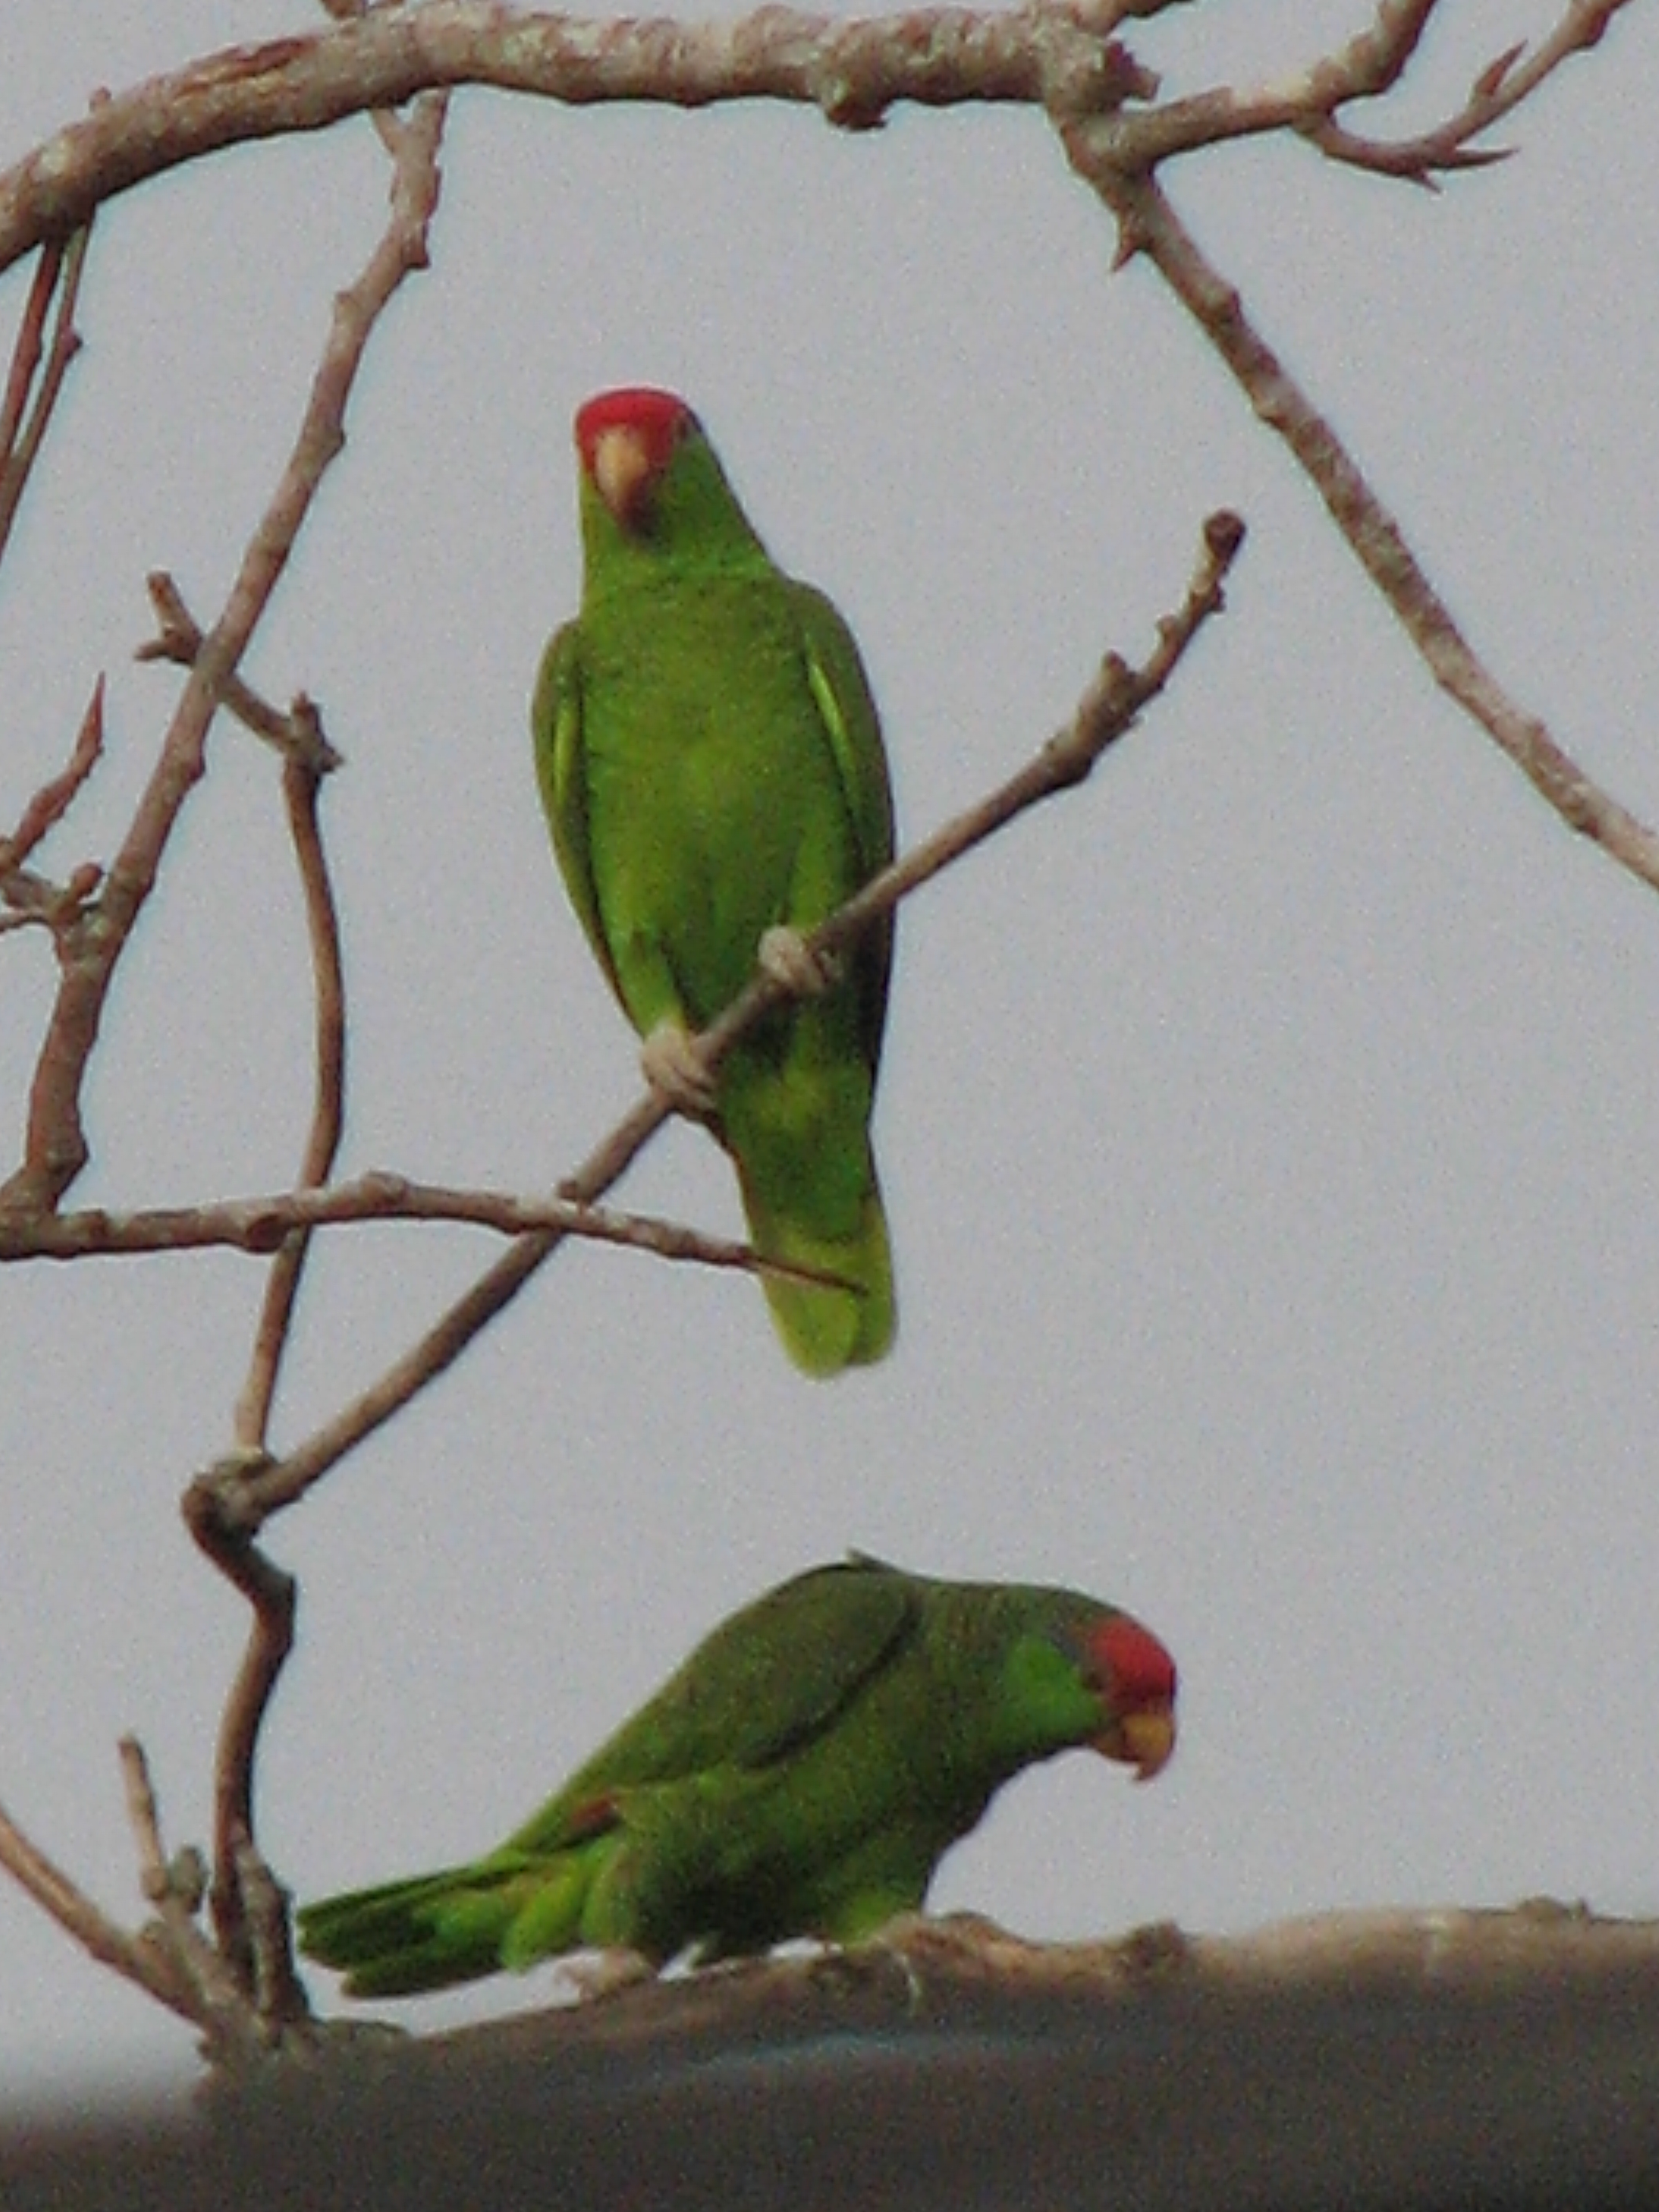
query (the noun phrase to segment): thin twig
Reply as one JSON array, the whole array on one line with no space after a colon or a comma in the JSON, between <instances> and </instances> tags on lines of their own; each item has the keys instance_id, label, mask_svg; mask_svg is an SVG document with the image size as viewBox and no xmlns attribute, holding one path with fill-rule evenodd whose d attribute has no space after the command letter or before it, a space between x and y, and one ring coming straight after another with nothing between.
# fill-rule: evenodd
<instances>
[{"instance_id":1,"label":"thin twig","mask_svg":"<svg viewBox=\"0 0 1659 2212\"><path fill-rule=\"evenodd\" d=\"M146 1938L174 1972L184 1999L179 2008L203 2030L205 2054L220 2067L234 2068L264 2056L282 2038L285 2029L306 2018L303 1991L283 2009L261 2008L228 1958L209 1940L198 1920L207 1879L200 1856L192 1848L168 1857L163 1846L154 1790L143 1747L130 1735L118 1742L131 1826L137 1845L142 1891L159 1916Z\"/></svg>"},{"instance_id":2,"label":"thin twig","mask_svg":"<svg viewBox=\"0 0 1659 2212\"><path fill-rule=\"evenodd\" d=\"M0 1864L82 1949L96 1960L109 1966L176 2013L194 2021L198 2016L187 1981L164 1950L142 1936L130 1934L111 1919L35 1845L3 1809L0 1808Z\"/></svg>"},{"instance_id":3,"label":"thin twig","mask_svg":"<svg viewBox=\"0 0 1659 2212\"><path fill-rule=\"evenodd\" d=\"M343 765L343 757L325 736L317 707L303 692L298 696L286 714L275 708L238 676L232 676L222 687L222 704L252 732L289 760L298 761L320 776ZM137 647L134 658L141 661L165 660L193 668L203 647L205 635L191 617L173 578L166 571L155 571L146 580L157 624L157 635Z\"/></svg>"},{"instance_id":4,"label":"thin twig","mask_svg":"<svg viewBox=\"0 0 1659 2212\"><path fill-rule=\"evenodd\" d=\"M105 684L101 675L96 681L65 769L39 788L26 807L15 831L0 838L0 896L5 896L6 879L25 862L52 830L63 819L101 757L103 749Z\"/></svg>"},{"instance_id":5,"label":"thin twig","mask_svg":"<svg viewBox=\"0 0 1659 2212\"><path fill-rule=\"evenodd\" d=\"M321 1188L332 1169L343 1128L346 1047L345 985L337 908L318 814L322 778L314 770L290 757L283 772L283 795L303 889L314 982L315 1091L312 1122L298 1178L300 1190ZM291 1228L272 1261L247 1376L235 1409L234 1431L239 1449L262 1451L312 1233L307 1225Z\"/></svg>"},{"instance_id":6,"label":"thin twig","mask_svg":"<svg viewBox=\"0 0 1659 2212\"><path fill-rule=\"evenodd\" d=\"M366 1221L464 1224L514 1237L544 1229L655 1255L658 1258L813 1284L836 1285L840 1279L806 1266L763 1259L742 1240L714 1236L678 1221L585 1204L556 1195L535 1196L425 1184L386 1171L371 1171L343 1183L175 1208L0 1215L0 1263L25 1260L141 1255L217 1247L269 1255L295 1231Z\"/></svg>"},{"instance_id":7,"label":"thin twig","mask_svg":"<svg viewBox=\"0 0 1659 2212\"><path fill-rule=\"evenodd\" d=\"M262 2018L306 2009L283 1930L272 1942L268 1882L259 1892L268 1909L256 1913L245 1877L261 1863L252 1846L254 1765L262 1720L293 1643L297 1592L294 1580L247 1541L192 1509L202 1494L193 1484L184 1499L186 1522L198 1544L249 1601L252 1617L245 1656L222 1717L216 1760L212 1908L222 1955ZM346 1040L344 981L337 914L317 811L324 773L313 763L290 755L283 769L283 796L303 889L313 971L316 1075L313 1117L298 1178L301 1189L319 1188L331 1170L343 1126ZM270 1264L246 1380L233 1416L236 1449L248 1455L264 1451L270 1414L313 1233L302 1225L289 1231Z\"/></svg>"},{"instance_id":8,"label":"thin twig","mask_svg":"<svg viewBox=\"0 0 1659 2212\"><path fill-rule=\"evenodd\" d=\"M3 403L0 404L0 556L3 555L27 485L70 364L82 345L74 319L90 232L90 219L65 245L53 240L44 246L15 350ZM47 308L55 293L56 305L52 337L32 407L27 401L40 367L42 335Z\"/></svg>"},{"instance_id":9,"label":"thin twig","mask_svg":"<svg viewBox=\"0 0 1659 2212\"><path fill-rule=\"evenodd\" d=\"M1068 725L1009 781L883 871L809 937L809 947L836 952L909 893L1030 805L1081 781L1167 681L1204 623L1222 607L1222 586L1243 540L1243 526L1234 515L1211 517L1198 570L1181 610L1160 623L1158 647L1138 672L1109 655ZM270 1516L297 1500L345 1455L441 1373L562 1243L565 1231L550 1227L520 1237L428 1331L359 1396L283 1459L216 1470L200 1481L214 1492L214 1510L251 1538ZM612 1185L666 1119L671 1109L655 1092L645 1095L560 1188L561 1195L591 1204ZM786 985L764 973L695 1042L711 1070L745 1031L789 996Z\"/></svg>"},{"instance_id":10,"label":"thin twig","mask_svg":"<svg viewBox=\"0 0 1659 2212\"><path fill-rule=\"evenodd\" d=\"M204 1993L212 1990L215 2002L223 2002L234 1996L234 1990L197 1919L205 1891L205 1871L198 1853L190 1850L168 1857L162 1840L157 1802L145 1752L137 1739L128 1735L118 1741L129 1824L137 1849L141 1894L157 1913L164 1940L161 1948L195 2000L188 2008L189 2017L200 2021L208 2009Z\"/></svg>"},{"instance_id":11,"label":"thin twig","mask_svg":"<svg viewBox=\"0 0 1659 2212\"><path fill-rule=\"evenodd\" d=\"M1659 834L1595 784L1556 741L1541 720L1520 708L1477 655L1407 543L1399 525L1368 483L1328 419L1316 409L1255 328L1236 288L1210 262L1154 179L1102 161L1089 133L1065 133L1068 152L1121 222L1121 258L1140 254L1156 267L1234 374L1258 416L1283 439L1317 489L1339 530L1405 629L1437 683L1483 727L1570 827L1590 838L1648 886L1659 890Z\"/></svg>"},{"instance_id":12,"label":"thin twig","mask_svg":"<svg viewBox=\"0 0 1659 2212\"><path fill-rule=\"evenodd\" d=\"M199 1861L192 1852L168 1860L161 1839L155 1798L144 1755L137 1740L127 1737L118 1746L129 1820L137 1848L141 1892L158 1917L137 1933L130 1932L109 1917L33 1844L3 1811L0 1811L0 1864L88 1956L111 1967L182 2018L205 2031L210 2050L222 2057L269 2045L270 2033L197 1923L203 1883Z\"/></svg>"},{"instance_id":13,"label":"thin twig","mask_svg":"<svg viewBox=\"0 0 1659 2212\"><path fill-rule=\"evenodd\" d=\"M410 124L394 179L392 217L357 283L340 295L298 437L275 495L249 544L223 611L198 651L157 762L94 911L96 924L80 932L64 960L62 978L32 1085L24 1160L0 1191L0 1210L53 1207L89 1157L80 1109L82 1089L118 963L155 883L161 860L188 797L204 772L207 733L216 708L283 569L326 470L343 446L345 410L372 330L402 281L427 263L426 228L436 204L442 106L437 98L421 103Z\"/></svg>"},{"instance_id":14,"label":"thin twig","mask_svg":"<svg viewBox=\"0 0 1659 2212\"><path fill-rule=\"evenodd\" d=\"M1334 54L1316 59L1303 71L1259 88L1219 86L1154 106L1133 106L1087 117L1050 104L1051 120L1076 135L1086 158L1072 157L1086 175L1091 161L1129 174L1146 174L1166 161L1232 139L1292 131L1339 161L1421 184L1433 184L1436 173L1477 167L1506 158L1506 149L1474 147L1469 143L1510 113L1568 58L1597 44L1614 15L1632 0L1570 0L1559 25L1523 63L1520 46L1509 49L1480 70L1466 106L1431 131L1399 142L1355 133L1336 119L1340 109L1380 98L1395 88L1414 55L1439 0L1381 0L1371 24Z\"/></svg>"},{"instance_id":15,"label":"thin twig","mask_svg":"<svg viewBox=\"0 0 1659 2212\"><path fill-rule=\"evenodd\" d=\"M0 880L0 899L6 909L0 912L0 933L34 926L45 927L60 943L71 939L85 920L88 903L102 879L102 869L95 862L79 863L61 885L27 868L13 869ZM6 1218L3 1209L0 1209L0 1223Z\"/></svg>"},{"instance_id":16,"label":"thin twig","mask_svg":"<svg viewBox=\"0 0 1659 2212\"><path fill-rule=\"evenodd\" d=\"M64 249L63 240L53 238L42 246L14 346L3 400L0 404L0 461L9 461L15 446L44 349L44 333L46 316L62 271Z\"/></svg>"},{"instance_id":17,"label":"thin twig","mask_svg":"<svg viewBox=\"0 0 1659 2212\"><path fill-rule=\"evenodd\" d=\"M269 1864L250 1839L244 1839L235 1856L235 1880L252 1964L252 2002L254 2017L264 2025L266 2041L276 2040L283 2024L310 2021L308 1996L295 1967L289 1920L290 1894L276 1879Z\"/></svg>"},{"instance_id":18,"label":"thin twig","mask_svg":"<svg viewBox=\"0 0 1659 2212\"><path fill-rule=\"evenodd\" d=\"M240 1857L253 1836L253 1777L258 1729L293 1642L298 1591L293 1577L266 1558L247 1534L228 1528L221 1516L210 1510L211 1488L198 1479L187 1488L180 1504L187 1528L203 1553L246 1600L252 1613L247 1644L221 1718L215 1758L213 1875L210 1899L220 1955L240 1990L251 1996L254 1984L254 1947L240 1881Z\"/></svg>"},{"instance_id":19,"label":"thin twig","mask_svg":"<svg viewBox=\"0 0 1659 2212\"><path fill-rule=\"evenodd\" d=\"M1322 118L1304 125L1304 135L1330 157L1381 173L1432 184L1435 173L1481 165L1504 158L1507 149L1475 149L1468 143L1515 110L1571 57L1595 47L1602 38L1613 17L1629 0L1571 0L1558 27L1528 55L1524 45L1516 45L1498 55L1479 73L1466 106L1431 131L1407 140L1386 141L1349 131L1328 108Z\"/></svg>"}]
</instances>

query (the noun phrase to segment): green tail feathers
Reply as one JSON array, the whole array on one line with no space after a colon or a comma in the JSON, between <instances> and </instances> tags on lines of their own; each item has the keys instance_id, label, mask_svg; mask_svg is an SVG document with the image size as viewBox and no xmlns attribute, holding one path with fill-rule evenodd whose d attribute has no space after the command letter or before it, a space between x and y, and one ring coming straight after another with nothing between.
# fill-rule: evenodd
<instances>
[{"instance_id":1,"label":"green tail feathers","mask_svg":"<svg viewBox=\"0 0 1659 2212\"><path fill-rule=\"evenodd\" d=\"M522 1971L543 1959L580 1948L586 1941L582 1924L595 1870L594 1844L530 1863L517 1854L347 1893L300 1908L298 1919L301 1948L308 1957L345 1973L344 1992L353 1996L385 1998L435 1990L501 1970Z\"/></svg>"},{"instance_id":2,"label":"green tail feathers","mask_svg":"<svg viewBox=\"0 0 1659 2212\"><path fill-rule=\"evenodd\" d=\"M823 1001L795 1012L786 1057L779 1065L775 1039L735 1050L722 1073L720 1134L737 1168L751 1243L760 1256L835 1277L846 1289L764 1276L763 1281L776 1328L793 1361L808 1375L827 1378L849 1365L880 1360L894 1341L896 1310L888 1231L868 1133L874 1073L860 1057L836 1050L835 1013Z\"/></svg>"},{"instance_id":3,"label":"green tail feathers","mask_svg":"<svg viewBox=\"0 0 1659 2212\"><path fill-rule=\"evenodd\" d=\"M836 1277L854 1287L847 1291L767 1275L762 1279L775 1327L793 1361L806 1373L819 1378L832 1376L848 1365L878 1361L890 1350L895 1333L896 1314L887 1226L872 1161L869 1160L869 1185L859 1199L851 1234L823 1233L802 1216L792 1196L781 1206L769 1206L747 1174L742 1176L743 1195L751 1241L760 1256Z\"/></svg>"}]
</instances>

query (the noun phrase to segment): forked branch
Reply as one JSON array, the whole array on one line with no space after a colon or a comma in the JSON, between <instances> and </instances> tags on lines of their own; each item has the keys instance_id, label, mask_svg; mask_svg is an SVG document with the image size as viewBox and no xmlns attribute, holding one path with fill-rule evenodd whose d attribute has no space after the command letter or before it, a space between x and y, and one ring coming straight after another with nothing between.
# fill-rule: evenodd
<instances>
[{"instance_id":1,"label":"forked branch","mask_svg":"<svg viewBox=\"0 0 1659 2212\"><path fill-rule=\"evenodd\" d=\"M331 331L296 441L273 499L251 540L220 619L201 641L154 770L94 906L96 927L82 930L67 953L32 1093L23 1162L0 1191L0 1210L40 1211L54 1207L89 1157L81 1113L82 1090L118 964L150 893L185 803L204 771L207 734L216 708L276 585L329 465L342 448L346 407L374 323L404 277L427 264L426 229L439 194L437 150L442 126L442 105L435 99L418 110L405 135L395 175L392 218L358 282L337 298Z\"/></svg>"},{"instance_id":2,"label":"forked branch","mask_svg":"<svg viewBox=\"0 0 1659 2212\"><path fill-rule=\"evenodd\" d=\"M1140 255L1157 268L1235 376L1258 416L1283 439L1316 488L1340 533L1398 618L1437 683L1486 731L1571 828L1595 840L1613 858L1650 887L1659 890L1659 834L1595 782L1553 738L1543 721L1515 702L1473 648L1402 533L1336 433L1256 329L1238 293L1210 262L1155 179L1101 158L1099 144L1084 133L1066 139L1075 161L1120 220L1122 257Z\"/></svg>"}]
</instances>

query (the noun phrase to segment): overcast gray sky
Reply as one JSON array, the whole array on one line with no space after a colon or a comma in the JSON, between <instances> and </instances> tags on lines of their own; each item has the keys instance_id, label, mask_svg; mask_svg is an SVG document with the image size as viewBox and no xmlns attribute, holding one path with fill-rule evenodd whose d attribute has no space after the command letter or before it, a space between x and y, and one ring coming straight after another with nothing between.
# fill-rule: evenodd
<instances>
[{"instance_id":1,"label":"overcast gray sky","mask_svg":"<svg viewBox=\"0 0 1659 2212\"><path fill-rule=\"evenodd\" d=\"M246 671L276 698L309 689L349 763L325 795L352 988L352 1088L343 1165L534 1190L568 1170L637 1092L636 1052L563 902L535 799L525 719L538 653L579 589L569 414L596 387L652 380L691 398L779 561L830 591L860 637L884 711L902 830L918 835L1012 769L1066 715L1105 647L1139 656L1184 586L1203 513L1236 505L1252 528L1225 617L1091 785L1028 818L903 911L877 1135L896 1252L901 1334L884 1364L823 1387L787 1366L750 1282L570 1248L448 1376L269 1534L303 1585L301 1640L264 1740L262 1838L301 1896L473 1855L515 1824L718 1617L786 1573L854 1544L942 1574L1075 1583L1139 1612L1182 1665L1182 1748L1152 1790L1079 1757L1023 1777L943 1869L933 1899L1061 1938L1162 1917L1223 1930L1339 1905L1584 1896L1609 1911L1659 1910L1653 1632L1659 1306L1659 902L1571 834L1434 687L1294 470L1148 270L1109 277L1112 229L1033 114L908 112L856 138L795 110L579 111L472 93L453 105L433 259L376 333L349 435ZM1177 202L1353 447L1494 670L1630 805L1659 817L1655 356L1659 347L1659 54L1652 7L1634 7L1503 134L1520 155L1431 194L1332 169L1297 143L1225 148L1170 173ZM97 672L108 672L108 759L46 861L109 857L177 695L177 673L132 663L156 566L210 619L292 438L335 289L355 276L383 221L386 159L363 122L223 156L137 191L100 218L81 315L87 342L0 588L0 823L63 761ZM246 1626L177 1519L184 1482L225 1445L262 1278L258 1262L227 1255L0 1272L6 1523L0 1554L0 1802L112 1910L138 1911L112 1743L132 1729L150 1751L171 1844L206 1835L212 1730ZM88 1097L94 1157L75 1202L172 1202L280 1187L297 1162L310 1090L308 973L272 757L227 724L114 1000ZM0 33L0 162L112 88L232 41L312 24L304 0L9 0ZM190 2038L0 1884L0 2079L8 2091L191 2077ZM275 1437L292 1443L404 1346L494 1251L480 1233L404 1227L329 1231L318 1253ZM1132 37L1171 89L1284 72L1364 26L1364 0L1209 0ZM1446 0L1400 122L1453 106L1491 55L1554 20L1534 0ZM675 1128L623 1188L626 1202L735 1231L730 1170L702 1136ZM53 974L33 933L0 939L0 1127L15 1132ZM543 1998L546 1975L393 2011L422 2025Z\"/></svg>"}]
</instances>

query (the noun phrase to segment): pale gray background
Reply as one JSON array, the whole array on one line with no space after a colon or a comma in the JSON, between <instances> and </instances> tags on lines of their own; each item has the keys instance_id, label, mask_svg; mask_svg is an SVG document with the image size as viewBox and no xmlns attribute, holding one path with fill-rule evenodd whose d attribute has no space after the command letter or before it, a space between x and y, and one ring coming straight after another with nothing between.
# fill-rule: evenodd
<instances>
[{"instance_id":1,"label":"pale gray background","mask_svg":"<svg viewBox=\"0 0 1659 2212\"><path fill-rule=\"evenodd\" d=\"M562 902L532 791L524 709L539 647L578 590L568 415L598 386L649 378L693 398L779 559L830 590L861 639L884 711L902 824L918 833L1008 771L1066 714L1102 648L1139 653L1184 583L1201 514L1232 503L1253 526L1227 617L1091 787L1027 820L904 912L878 1129L902 1298L897 1352L872 1373L815 1388L786 1364L752 1285L586 1249L562 1257L445 1382L270 1534L304 1584L301 1642L265 1739L263 1840L301 1895L469 1855L514 1824L717 1617L778 1577L853 1543L944 1573L1077 1582L1141 1611L1183 1665L1183 1747L1154 1790L1077 1758L1020 1780L934 1889L1034 1935L1085 1936L1159 1915L1219 1930L1341 1904L1583 1894L1610 1910L1659 1908L1653 1635L1659 902L1571 835L1432 685L1298 477L1149 273L1108 277L1112 229L1032 114L901 112L883 134L849 139L802 111L581 112L474 93L454 106L434 262L382 325L335 471L247 671L276 696L310 688L350 764L326 795L353 994L351 1120L343 1164L530 1189L555 1181L635 1095L635 1053ZM1217 150L1171 173L1178 201L1356 449L1497 671L1626 801L1655 816L1659 40L1638 5L1505 133L1522 155L1439 196L1335 171L1291 143ZM179 680L129 657L149 628L143 574L165 564L209 619L288 449L331 303L380 230L387 167L368 123L219 157L111 207L93 246L82 319L88 343L0 587L1 817L62 763L96 672L109 672L109 759L47 861L110 854ZM137 1910L112 1743L143 1734L175 1844L205 1832L210 1738L245 1620L183 1534L176 1494L226 1441L262 1271L225 1256L11 1268L0 1276L0 1801L115 1911ZM73 1202L171 1202L281 1185L296 1160L310 1090L307 974L272 757L228 724L116 995L88 1095L95 1158ZM0 27L0 160L82 110L88 92L314 19L298 0L9 0ZM7 2093L190 2077L189 2039L0 1884L0 2079ZM495 1248L473 1233L335 1231L319 1251L276 1438L293 1442L407 1342ZM1286 71L1366 22L1364 4L1212 0L1133 36L1173 89ZM1431 119L1549 6L1449 0L1400 118ZM0 1112L14 1131L53 973L34 934L0 942ZM735 1228L731 1174L703 1138L677 1129L624 1188L626 1200ZM546 1976L406 2011L424 2022L544 1996Z\"/></svg>"}]
</instances>

